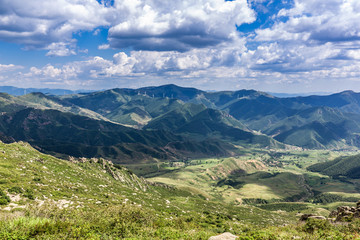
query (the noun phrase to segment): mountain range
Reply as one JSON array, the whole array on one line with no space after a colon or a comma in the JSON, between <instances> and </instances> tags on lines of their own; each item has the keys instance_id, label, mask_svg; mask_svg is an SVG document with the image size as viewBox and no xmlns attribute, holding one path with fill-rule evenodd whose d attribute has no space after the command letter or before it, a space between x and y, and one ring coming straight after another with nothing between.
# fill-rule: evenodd
<instances>
[{"instance_id":1,"label":"mountain range","mask_svg":"<svg viewBox=\"0 0 360 240\"><path fill-rule=\"evenodd\" d=\"M20 96L15 96L4 93L0 93L0 138L5 142L22 140L28 142L39 149L61 156L67 155L93 157L105 157L120 163L181 159L192 157L223 156L236 155L239 147L283 148L326 149L357 149L360 145L360 93L349 91L323 96L315 96L279 98L263 92L251 90L208 92L193 88L186 88L173 85L132 89L113 89L102 91L58 96L41 93L31 93Z\"/></svg>"}]
</instances>

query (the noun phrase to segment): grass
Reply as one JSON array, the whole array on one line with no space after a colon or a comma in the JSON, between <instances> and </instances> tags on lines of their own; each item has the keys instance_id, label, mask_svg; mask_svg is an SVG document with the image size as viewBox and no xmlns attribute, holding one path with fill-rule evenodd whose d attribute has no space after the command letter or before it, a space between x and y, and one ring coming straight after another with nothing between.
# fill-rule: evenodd
<instances>
[{"instance_id":1,"label":"grass","mask_svg":"<svg viewBox=\"0 0 360 240\"><path fill-rule=\"evenodd\" d=\"M244 227L254 224L260 226L291 224L295 222L296 217L290 214L280 214L259 209L255 207L243 206L235 206L225 203L220 203L210 196L207 200L206 192L196 191L196 184L191 188L186 185L175 189L151 184L133 174L125 168L113 165L101 159L81 159L77 162L65 161L40 153L27 144L21 142L10 144L0 143L0 170L1 180L0 187L6 196L11 196L11 205L7 204L0 208L0 239L115 239L122 238L145 239L207 239L212 236L225 231L235 232L241 232ZM207 163L200 161L201 165L194 165L190 167L188 174L195 176L198 169L206 170L203 165ZM214 160L207 162L214 167L219 160Z\"/></svg>"},{"instance_id":2,"label":"grass","mask_svg":"<svg viewBox=\"0 0 360 240\"><path fill-rule=\"evenodd\" d=\"M281 199L281 197L275 194L269 187L257 184L245 184L239 191L241 195L245 198L259 198L267 200L270 199Z\"/></svg>"},{"instance_id":3,"label":"grass","mask_svg":"<svg viewBox=\"0 0 360 240\"><path fill-rule=\"evenodd\" d=\"M297 223L297 212L305 212L326 215L342 203L325 203L327 204L277 202L285 197L297 194L300 190L297 177L303 174L294 175L293 169L281 168L268 165L269 153L262 151L247 151L241 156L226 159L220 158L192 160L183 165L179 162L151 165L147 169L153 171L156 166L162 174L149 180L163 182L176 186L176 188L160 186L138 177L125 168L100 159L81 159L73 162L62 160L40 153L27 144L21 143L0 144L0 188L6 196L10 196L12 200L0 208L0 239L117 239L121 238L136 239L205 239L226 231L236 234L241 239L288 239L295 236L305 239L316 239L324 237L335 239L351 239L357 236L360 224L356 222L346 227L319 222ZM342 192L338 190L330 193L344 196L358 196L351 193ZM257 197L268 200L268 204L257 204ZM309 183L317 181L313 174L314 178L308 178ZM240 203L247 198L250 205ZM304 161L307 156L303 155L298 161ZM294 157L299 157L301 153L292 153ZM276 156L270 156L276 161Z\"/></svg>"}]
</instances>

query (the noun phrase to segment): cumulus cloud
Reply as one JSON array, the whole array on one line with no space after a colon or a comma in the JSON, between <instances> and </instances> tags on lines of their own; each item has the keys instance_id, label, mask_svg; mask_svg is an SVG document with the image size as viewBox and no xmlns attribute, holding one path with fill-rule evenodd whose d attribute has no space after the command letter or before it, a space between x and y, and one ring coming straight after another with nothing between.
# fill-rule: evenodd
<instances>
[{"instance_id":1,"label":"cumulus cloud","mask_svg":"<svg viewBox=\"0 0 360 240\"><path fill-rule=\"evenodd\" d=\"M51 65L47 65L42 68L32 67L25 77L33 77L58 80L63 79L77 79L80 81L84 79L102 80L107 79L114 79L124 77L136 77L143 76L162 77L178 75L181 78L188 78L191 76L197 76L204 75L204 72L214 68L226 68L231 69L234 67L239 67L240 61L240 56L247 50L244 46L244 39L238 41L238 48L227 44L223 44L218 48L211 48L193 49L187 52L169 51L132 51L128 54L121 52L114 54L113 59L108 60L98 56L90 58L84 61L77 61L66 64L60 67L55 67ZM230 69L232 76L235 71Z\"/></svg>"},{"instance_id":2,"label":"cumulus cloud","mask_svg":"<svg viewBox=\"0 0 360 240\"><path fill-rule=\"evenodd\" d=\"M275 22L271 26L258 28L247 39L247 43L256 47L242 55L242 61L250 63L248 67L256 72L266 72L274 74L279 73L278 77L284 79L291 79L291 83L296 78L304 82L308 79L316 80L322 77L320 74L329 78L339 78L343 76L359 76L354 66L358 66L360 43L360 6L360 2L356 0L334 0L324 1L302 0L295 0L293 6L289 8L284 8L274 14L271 19ZM337 73L344 71L342 75ZM315 79L311 76L317 76Z\"/></svg>"},{"instance_id":3,"label":"cumulus cloud","mask_svg":"<svg viewBox=\"0 0 360 240\"><path fill-rule=\"evenodd\" d=\"M114 87L120 82L124 83L124 88L135 82L144 85L166 83L166 81L181 82L207 89L242 87L250 87L257 88L265 86L303 85L307 86L324 84L328 81L341 81L356 82L360 77L360 24L360 2L356 0L339 0L319 1L308 0L280 1L287 4L276 5L277 1L255 0L237 0L233 1L215 0L162 1L158 0L102 0L55 0L50 3L38 0L28 1L12 0L0 0L0 40L20 43L29 48L39 48L48 50L47 56L70 56L80 52L73 34L84 30L93 31L94 37L105 32L99 29L108 28L108 42L97 46L98 50L121 49L112 58L94 57L61 65L46 65L42 67L34 67L21 76L30 79L38 79L47 83L64 81L70 84L86 84L95 88ZM245 26L258 26L256 30L244 33L237 31L235 27L245 23L253 23L258 18L255 24ZM264 21L259 19L265 16L269 17ZM0 71L6 68L0 65ZM121 52L125 47L127 51Z\"/></svg>"},{"instance_id":4,"label":"cumulus cloud","mask_svg":"<svg viewBox=\"0 0 360 240\"><path fill-rule=\"evenodd\" d=\"M109 25L108 16L110 9L94 0L55 0L51 1L35 0L28 1L18 0L0 0L0 40L23 44L28 48L42 48L49 49L49 55L55 55L64 56L73 54L73 51L65 47L70 42L72 42L72 34L81 30L88 31L100 26Z\"/></svg>"},{"instance_id":5,"label":"cumulus cloud","mask_svg":"<svg viewBox=\"0 0 360 240\"><path fill-rule=\"evenodd\" d=\"M109 27L109 43L112 48L119 48L130 47L136 50L157 50L166 51L171 50L186 51L190 49L216 45L223 42L232 41L236 36L236 25L252 22L256 19L253 10L249 8L246 0L227 1L221 0L162 1L158 0L124 0L108 1L86 0L58 0L50 1L34 0L30 1L14 0L0 0L0 40L14 42L26 45L27 48L42 48L50 50L48 55L55 56L64 56L73 55L74 51L65 46L72 41L73 34L82 31L90 31L102 26ZM95 31L93 35L97 35L100 31Z\"/></svg>"},{"instance_id":6,"label":"cumulus cloud","mask_svg":"<svg viewBox=\"0 0 360 240\"><path fill-rule=\"evenodd\" d=\"M246 0L229 1L219 0L200 0L178 1L144 0L126 0L122 1L115 1L114 6L119 14L114 24L109 30L109 42L112 47L117 48L131 47L136 50L148 50L167 51L171 50L182 51L187 51L193 48L200 48L210 46L214 46L220 43L232 41L237 36L236 31L236 25L253 22L255 19L255 15L252 9L248 5Z\"/></svg>"},{"instance_id":7,"label":"cumulus cloud","mask_svg":"<svg viewBox=\"0 0 360 240\"><path fill-rule=\"evenodd\" d=\"M12 64L4 65L5 64L0 64L0 72L6 72L13 71L18 69L22 69L24 67L16 65Z\"/></svg>"},{"instance_id":8,"label":"cumulus cloud","mask_svg":"<svg viewBox=\"0 0 360 240\"><path fill-rule=\"evenodd\" d=\"M63 42L54 42L47 46L46 49L50 51L45 55L48 56L61 56L61 57L65 56L76 55L75 46L74 42L67 43Z\"/></svg>"},{"instance_id":9,"label":"cumulus cloud","mask_svg":"<svg viewBox=\"0 0 360 240\"><path fill-rule=\"evenodd\" d=\"M281 17L286 17L287 21L278 21L275 25L270 28L256 30L256 41L278 41L291 40L306 41L315 44L322 44L328 42L335 42L360 40L360 25L358 24L360 21L360 2L357 0L331 0L327 1L299 0L295 0L294 8L288 9L282 9L277 15L278 19Z\"/></svg>"}]
</instances>

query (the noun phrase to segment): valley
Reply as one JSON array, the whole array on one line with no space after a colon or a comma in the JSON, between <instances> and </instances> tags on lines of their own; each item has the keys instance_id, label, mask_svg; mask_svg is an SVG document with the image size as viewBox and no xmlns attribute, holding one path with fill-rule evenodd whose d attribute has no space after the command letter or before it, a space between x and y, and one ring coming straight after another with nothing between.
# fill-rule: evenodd
<instances>
[{"instance_id":1,"label":"valley","mask_svg":"<svg viewBox=\"0 0 360 240\"><path fill-rule=\"evenodd\" d=\"M335 239L350 239L356 236L360 221L355 220L345 226L316 221L299 222L300 215L309 214L326 217L339 206L355 206L360 197L360 137L360 94L348 91L326 96L279 98L254 90L206 92L193 88L185 88L173 85L135 89L118 89L58 96L41 93L13 96L6 93L0 93L0 239L119 239L123 238L144 239L205 239L224 232L230 232L244 239L288 239L294 236L304 239L330 238Z\"/></svg>"}]
</instances>

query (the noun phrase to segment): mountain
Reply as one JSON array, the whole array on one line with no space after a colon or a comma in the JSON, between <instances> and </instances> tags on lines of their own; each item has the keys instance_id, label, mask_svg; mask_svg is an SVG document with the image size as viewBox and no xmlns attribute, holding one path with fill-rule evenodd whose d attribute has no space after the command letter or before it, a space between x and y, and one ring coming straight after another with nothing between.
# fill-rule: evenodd
<instances>
[{"instance_id":1,"label":"mountain","mask_svg":"<svg viewBox=\"0 0 360 240\"><path fill-rule=\"evenodd\" d=\"M278 121L267 128L263 128L263 132L281 142L311 149L314 148L341 148L346 146L346 145L359 147L359 145L351 140L358 138L356 133L360 132L360 116L352 114L345 113L333 108L325 107L312 107L307 109L298 111L296 114Z\"/></svg>"},{"instance_id":2,"label":"mountain","mask_svg":"<svg viewBox=\"0 0 360 240\"><path fill-rule=\"evenodd\" d=\"M115 162L132 163L139 161L158 159L169 159L186 157L190 154L196 156L226 155L231 154L234 149L230 144L216 142L217 146L212 148L203 146L215 142L203 141L196 141L173 134L169 132L157 130L152 131L138 130L109 122L94 119L70 113L66 113L55 110L44 110L29 108L10 113L3 113L0 117L0 132L5 136L12 138L16 140L28 141L32 145L49 152L69 155L77 157L105 157Z\"/></svg>"},{"instance_id":3,"label":"mountain","mask_svg":"<svg viewBox=\"0 0 360 240\"><path fill-rule=\"evenodd\" d=\"M318 92L302 93L281 93L269 92L267 93L273 96L281 98L298 97L303 97L315 95L329 95L333 93L327 92Z\"/></svg>"},{"instance_id":4,"label":"mountain","mask_svg":"<svg viewBox=\"0 0 360 240\"><path fill-rule=\"evenodd\" d=\"M205 93L206 92L193 88L179 87L179 86L172 84L168 84L170 85L166 85L155 87L146 87L137 89L138 93L147 95L151 97L166 98L172 98L178 99L184 101L188 101L196 97L197 95Z\"/></svg>"},{"instance_id":5,"label":"mountain","mask_svg":"<svg viewBox=\"0 0 360 240\"><path fill-rule=\"evenodd\" d=\"M151 87L134 90L126 89L116 89L76 96L63 97L63 99L81 107L90 109L100 114L110 120L119 123L133 126L138 128L164 130L177 134L189 134L197 139L205 140L209 138L214 138L220 140L228 140L232 142L251 144L256 144L269 147L274 145L281 146L267 136L255 134L248 130L246 126L225 112L215 109L211 109L199 101L189 100L192 98L200 98L197 96L207 96L205 92L191 88L184 88L173 85L166 85L159 87ZM235 93L229 94L229 98L217 97L215 93L211 95L214 103L218 105L230 99L235 100L248 94L248 91L240 91ZM162 93L170 94L178 97L182 100L167 97L163 98ZM259 95L254 91L249 91L250 94ZM184 102L188 99L188 103Z\"/></svg>"},{"instance_id":6,"label":"mountain","mask_svg":"<svg viewBox=\"0 0 360 240\"><path fill-rule=\"evenodd\" d=\"M359 112L360 106L360 94L348 91L327 96L313 96L289 98L278 98L264 93L251 90L244 90L235 92L228 92L208 93L208 99L219 109L225 111L235 118L239 120L249 128L259 131L273 137L277 140L284 143L311 149L332 148L339 149L351 146L359 147L358 142L358 138L360 118Z\"/></svg>"},{"instance_id":7,"label":"mountain","mask_svg":"<svg viewBox=\"0 0 360 240\"><path fill-rule=\"evenodd\" d=\"M43 94L39 92L32 93L16 97L15 100L17 104L22 105L26 107L41 109L49 109L58 110L64 112L68 112L100 120L108 120L108 119L97 113L88 109L82 108L71 103L56 97Z\"/></svg>"},{"instance_id":8,"label":"mountain","mask_svg":"<svg viewBox=\"0 0 360 240\"><path fill-rule=\"evenodd\" d=\"M305 106L309 106L313 107L318 106L325 106L338 109L344 112L356 113L359 114L360 112L360 93L356 93L352 91L345 91L343 92L329 95L325 96L316 96L300 97L283 99L282 102L285 104L296 106L301 104Z\"/></svg>"},{"instance_id":9,"label":"mountain","mask_svg":"<svg viewBox=\"0 0 360 240\"><path fill-rule=\"evenodd\" d=\"M112 121L140 128L148 123L153 118L170 110L175 109L183 105L183 102L176 99L162 98L154 98L147 95L139 94L139 91L124 89L114 89L110 90L82 95L68 96L63 97L62 99L82 108L91 110Z\"/></svg>"},{"instance_id":10,"label":"mountain","mask_svg":"<svg viewBox=\"0 0 360 240\"><path fill-rule=\"evenodd\" d=\"M58 97L35 93L17 97L3 94L0 98L0 103L5 112L22 109L29 107L40 109L54 109L64 112L69 112L98 120L102 120L135 128L147 130L151 129L162 130L194 139L224 141L234 144L242 143L253 144L257 142L263 142L259 146L280 146L276 142L312 149L346 149L360 146L360 126L360 94L351 91L347 91L326 96L315 96L279 98L266 93L253 90L207 92L192 88L186 88L173 85L156 86L136 89L112 89L104 91L67 95Z\"/></svg>"},{"instance_id":11,"label":"mountain","mask_svg":"<svg viewBox=\"0 0 360 240\"><path fill-rule=\"evenodd\" d=\"M242 145L243 144L251 144L252 146L271 147L283 147L283 146L267 136L256 134L248 130L243 124L226 113L215 109L206 108L202 105L192 104L186 104L184 108L173 110L149 122L145 129L161 129L171 131L178 134L189 135L199 139L206 139L211 138L225 140Z\"/></svg>"}]
</instances>

